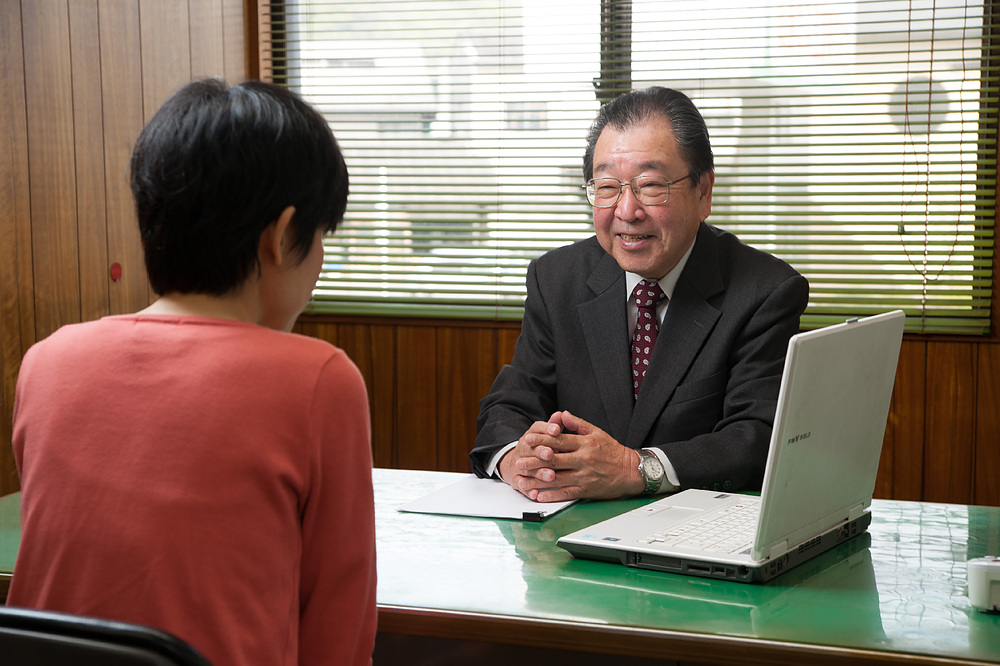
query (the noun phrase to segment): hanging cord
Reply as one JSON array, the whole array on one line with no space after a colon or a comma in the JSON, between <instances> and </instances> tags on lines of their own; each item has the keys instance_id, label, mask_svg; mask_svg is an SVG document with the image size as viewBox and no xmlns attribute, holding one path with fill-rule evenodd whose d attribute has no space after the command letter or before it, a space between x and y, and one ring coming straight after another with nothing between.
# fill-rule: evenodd
<instances>
[{"instance_id":1,"label":"hanging cord","mask_svg":"<svg viewBox=\"0 0 1000 666\"><path fill-rule=\"evenodd\" d=\"M935 273L931 274L928 268L930 261L929 245L931 204L931 133L933 98L933 83L937 12L936 1L932 3L930 49L928 68L925 141L923 154L925 158L924 179L923 249L921 265L917 265L905 242L905 202L900 214L898 232L902 249L912 268L922 277L921 288L921 330L925 326L928 291L928 283L939 279L957 250L960 227L962 202L961 186L964 182L965 161L962 157L961 138L959 142L959 210L955 217L955 233L948 255ZM913 37L913 1L908 6L906 77L904 93L904 167L906 160L906 147L912 147L913 161L920 169L919 158L910 124L910 95L910 73ZM960 134L964 135L964 94L967 78L965 51L968 23L968 0L965 1L964 8L960 54L962 75L959 98L959 113L963 130Z\"/></svg>"}]
</instances>

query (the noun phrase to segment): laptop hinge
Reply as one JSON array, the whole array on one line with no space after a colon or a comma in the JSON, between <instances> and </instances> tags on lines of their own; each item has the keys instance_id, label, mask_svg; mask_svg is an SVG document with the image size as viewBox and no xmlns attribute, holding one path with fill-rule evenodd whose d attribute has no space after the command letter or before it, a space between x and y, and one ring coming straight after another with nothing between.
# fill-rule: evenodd
<instances>
[{"instance_id":1,"label":"laptop hinge","mask_svg":"<svg viewBox=\"0 0 1000 666\"><path fill-rule=\"evenodd\" d=\"M865 509L865 505L863 503L855 506L850 510L848 521L852 521L860 517L864 513Z\"/></svg>"},{"instance_id":2,"label":"laptop hinge","mask_svg":"<svg viewBox=\"0 0 1000 666\"><path fill-rule=\"evenodd\" d=\"M783 540L772 545L766 553L754 551L755 559L760 559L780 557L782 555L788 550L788 540Z\"/></svg>"}]
</instances>

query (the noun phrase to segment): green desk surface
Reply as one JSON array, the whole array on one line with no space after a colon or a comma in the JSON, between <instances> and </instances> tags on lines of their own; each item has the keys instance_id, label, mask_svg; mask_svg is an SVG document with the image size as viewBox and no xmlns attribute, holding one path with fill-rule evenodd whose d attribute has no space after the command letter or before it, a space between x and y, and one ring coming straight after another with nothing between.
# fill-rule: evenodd
<instances>
[{"instance_id":1,"label":"green desk surface","mask_svg":"<svg viewBox=\"0 0 1000 666\"><path fill-rule=\"evenodd\" d=\"M534 619L543 622L630 627L882 652L1000 663L1000 616L979 613L968 602L966 560L1000 552L1000 508L875 500L869 532L761 586L633 569L615 564L574 559L554 543L558 537L650 500L631 500L577 504L541 523L402 513L395 508L460 477L451 473L375 470L379 606Z\"/></svg>"},{"instance_id":2,"label":"green desk surface","mask_svg":"<svg viewBox=\"0 0 1000 666\"><path fill-rule=\"evenodd\" d=\"M632 569L614 564L575 559L554 544L558 537L649 500L580 503L541 523L407 513L396 511L404 503L461 478L460 474L381 469L374 472L380 617L388 614L431 613L438 617L490 617L514 632L519 625L638 630L660 635L740 639L737 645L774 644L856 651L917 662L942 658L970 662L1000 662L1000 617L972 609L967 598L966 560L1000 552L1000 508L883 500L873 501L873 520L869 532L761 586ZM5 591L3 577L11 572L19 541L18 494L0 498L0 594Z\"/></svg>"},{"instance_id":3,"label":"green desk surface","mask_svg":"<svg viewBox=\"0 0 1000 666\"><path fill-rule=\"evenodd\" d=\"M5 600L20 540L20 520L19 515L20 493L0 497L0 602Z\"/></svg>"}]
</instances>

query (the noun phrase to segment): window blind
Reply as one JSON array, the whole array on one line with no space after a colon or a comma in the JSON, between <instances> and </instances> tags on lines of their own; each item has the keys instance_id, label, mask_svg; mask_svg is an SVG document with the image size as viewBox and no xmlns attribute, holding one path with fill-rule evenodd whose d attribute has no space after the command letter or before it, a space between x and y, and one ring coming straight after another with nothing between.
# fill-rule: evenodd
<instances>
[{"instance_id":1,"label":"window blind","mask_svg":"<svg viewBox=\"0 0 1000 666\"><path fill-rule=\"evenodd\" d=\"M601 103L627 89L665 84L690 94L707 120L716 157L716 181L710 222L789 262L809 279L812 293L802 326L809 328L900 307L907 312L910 332L985 334L990 326L996 174L997 68L993 2L969 0L760 1L742 0L383 0L377 1L289 0L261 4L261 75L300 92L326 115L345 152L351 177L349 208L343 227L326 241L326 261L309 310L314 312L503 318L521 316L527 262L549 249L592 235L591 212L583 192L582 159L586 132Z\"/></svg>"}]
</instances>

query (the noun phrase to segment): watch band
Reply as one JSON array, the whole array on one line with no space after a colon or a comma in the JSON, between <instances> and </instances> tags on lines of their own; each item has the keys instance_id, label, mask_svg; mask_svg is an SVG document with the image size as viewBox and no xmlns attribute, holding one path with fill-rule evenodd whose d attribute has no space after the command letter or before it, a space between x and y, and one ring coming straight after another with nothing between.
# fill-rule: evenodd
<instances>
[{"instance_id":1,"label":"watch band","mask_svg":"<svg viewBox=\"0 0 1000 666\"><path fill-rule=\"evenodd\" d=\"M645 449L641 449L638 451L640 458L638 469L646 484L642 494L644 496L648 496L654 494L660 487L665 476L665 471L662 464L655 454Z\"/></svg>"}]
</instances>

